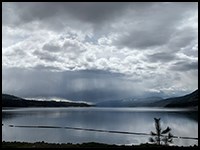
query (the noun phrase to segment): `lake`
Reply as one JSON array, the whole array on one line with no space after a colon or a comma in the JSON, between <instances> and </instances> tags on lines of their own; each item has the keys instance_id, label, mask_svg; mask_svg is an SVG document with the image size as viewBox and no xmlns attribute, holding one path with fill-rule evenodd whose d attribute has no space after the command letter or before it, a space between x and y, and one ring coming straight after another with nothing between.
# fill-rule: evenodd
<instances>
[{"instance_id":1,"label":"lake","mask_svg":"<svg viewBox=\"0 0 200 150\"><path fill-rule=\"evenodd\" d=\"M92 131L68 129L64 128L33 128L15 127L11 127L8 125L23 126L49 126L68 127L92 129L130 132L145 133L150 133L150 131L155 131L154 122L154 117L161 118L161 126L163 130L168 126L172 129L171 132L173 135L185 137L193 137L198 138L198 113L195 111L189 111L185 109L175 109L153 108L108 108L88 107L86 108L71 107L67 108L22 108L8 109L2 108L2 141L19 141L32 142L43 141L51 143L74 143L95 142L111 144L116 144L137 145L148 142L150 135L141 135L127 134L111 133ZM198 145L198 140L186 139L173 139L173 144L181 146Z\"/></svg>"}]
</instances>

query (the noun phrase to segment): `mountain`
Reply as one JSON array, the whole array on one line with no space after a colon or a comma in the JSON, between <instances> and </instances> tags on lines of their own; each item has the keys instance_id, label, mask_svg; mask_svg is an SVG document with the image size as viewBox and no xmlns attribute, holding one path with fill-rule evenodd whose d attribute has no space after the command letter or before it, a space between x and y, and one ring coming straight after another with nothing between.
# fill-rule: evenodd
<instances>
[{"instance_id":1,"label":"mountain","mask_svg":"<svg viewBox=\"0 0 200 150\"><path fill-rule=\"evenodd\" d=\"M146 97L144 98L128 98L117 100L110 100L97 103L96 106L103 107L146 107L150 105L151 103L162 100L162 98L160 97Z\"/></svg>"},{"instance_id":2,"label":"mountain","mask_svg":"<svg viewBox=\"0 0 200 150\"><path fill-rule=\"evenodd\" d=\"M96 102L96 106L101 107L196 107L198 110L198 88L197 90L191 93L184 96L179 97L175 97L166 99L162 99L161 97L155 97L137 98L127 98L116 100L110 100L97 103ZM5 94L2 94L2 107L71 107L69 106L78 107L83 107L94 106L85 103L65 102L48 101L44 101L28 100L14 96Z\"/></svg>"},{"instance_id":3,"label":"mountain","mask_svg":"<svg viewBox=\"0 0 200 150\"><path fill-rule=\"evenodd\" d=\"M175 97L166 99L162 99L161 97L155 97L137 98L128 98L117 100L110 100L97 103L96 102L96 106L103 107L194 107L198 108L198 88L197 90L187 95L179 97Z\"/></svg>"},{"instance_id":4,"label":"mountain","mask_svg":"<svg viewBox=\"0 0 200 150\"><path fill-rule=\"evenodd\" d=\"M32 100L28 100L18 97L11 95L6 94L2 94L2 107L71 107L69 106L74 107L87 107L91 106L91 105L84 103L67 102L63 102L49 101L40 101Z\"/></svg>"},{"instance_id":5,"label":"mountain","mask_svg":"<svg viewBox=\"0 0 200 150\"><path fill-rule=\"evenodd\" d=\"M198 88L197 90L191 93L184 96L179 97L175 97L162 100L155 102L151 104L150 105L150 106L159 107L198 107Z\"/></svg>"}]
</instances>

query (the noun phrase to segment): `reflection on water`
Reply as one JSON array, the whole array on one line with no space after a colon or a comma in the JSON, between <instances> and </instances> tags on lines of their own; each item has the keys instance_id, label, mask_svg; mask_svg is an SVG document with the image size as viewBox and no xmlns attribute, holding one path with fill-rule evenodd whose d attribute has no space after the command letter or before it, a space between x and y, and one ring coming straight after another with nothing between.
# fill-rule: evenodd
<instances>
[{"instance_id":1,"label":"reflection on water","mask_svg":"<svg viewBox=\"0 0 200 150\"><path fill-rule=\"evenodd\" d=\"M21 109L3 110L2 115L2 123L4 124L2 127L2 140L7 141L24 141L31 142L42 141L58 143L73 143L94 142L98 142L112 144L133 144L135 145L148 142L149 136L139 135L127 135L112 133L106 133L86 131L65 129L24 128L12 128L7 125L11 124L16 125L37 125L60 126L64 127L66 126L82 128L88 128L104 130L113 130L120 131L135 132L150 133L150 131L154 131L154 122L153 117L161 118L161 127L166 128L166 126L172 127L172 133L177 136L198 137L198 116L197 112L189 112L185 110L165 109L158 109L130 108L19 108ZM174 144L184 146L198 144L198 140L178 139L174 139Z\"/></svg>"}]
</instances>

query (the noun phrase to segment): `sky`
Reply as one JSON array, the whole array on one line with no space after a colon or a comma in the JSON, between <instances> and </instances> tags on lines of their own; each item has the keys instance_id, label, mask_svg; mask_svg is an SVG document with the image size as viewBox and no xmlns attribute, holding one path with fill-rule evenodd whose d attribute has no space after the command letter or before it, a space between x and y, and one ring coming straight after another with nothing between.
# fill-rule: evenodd
<instances>
[{"instance_id":1,"label":"sky","mask_svg":"<svg viewBox=\"0 0 200 150\"><path fill-rule=\"evenodd\" d=\"M2 2L2 92L23 97L58 97L70 100L77 101L98 102L102 101L129 97L152 96L160 96L164 97L179 96L192 92L198 88L198 2L88 2Z\"/></svg>"}]
</instances>

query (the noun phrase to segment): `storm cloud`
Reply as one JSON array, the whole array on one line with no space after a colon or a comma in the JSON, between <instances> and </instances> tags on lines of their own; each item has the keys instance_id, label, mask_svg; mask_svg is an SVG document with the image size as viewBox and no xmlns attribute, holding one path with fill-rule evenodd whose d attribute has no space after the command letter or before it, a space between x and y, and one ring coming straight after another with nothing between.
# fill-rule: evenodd
<instances>
[{"instance_id":1,"label":"storm cloud","mask_svg":"<svg viewBox=\"0 0 200 150\"><path fill-rule=\"evenodd\" d=\"M142 96L134 92L135 86L133 86L137 84L137 90L139 90L139 83L134 83L131 81L126 79L123 74L115 73L111 73L104 71L96 70L68 71L60 72L56 72L45 70L34 69L29 70L25 70L21 68L14 68L10 69L3 70L3 77L4 91L11 92L16 95L20 95L24 97L36 97L41 95L45 97L55 97L66 98L79 101L84 100L89 102L102 100L109 99L121 98L135 95ZM142 93L142 86L141 91Z\"/></svg>"},{"instance_id":2,"label":"storm cloud","mask_svg":"<svg viewBox=\"0 0 200 150\"><path fill-rule=\"evenodd\" d=\"M44 96L55 96L73 100L83 100L93 102L108 99L114 99L132 96L138 96L153 91L159 93L180 95L180 93L187 93L191 92L197 88L198 74L198 3L192 2L149 2L143 3L137 2L109 3L99 2L47 2L2 2L2 42L3 92L25 97Z\"/></svg>"}]
</instances>

